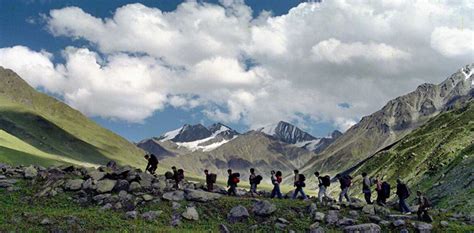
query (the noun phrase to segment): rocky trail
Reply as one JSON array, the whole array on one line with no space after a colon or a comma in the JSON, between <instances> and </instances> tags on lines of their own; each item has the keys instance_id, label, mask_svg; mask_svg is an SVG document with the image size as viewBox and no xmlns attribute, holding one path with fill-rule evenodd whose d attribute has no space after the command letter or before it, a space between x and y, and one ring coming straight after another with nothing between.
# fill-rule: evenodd
<instances>
[{"instance_id":1,"label":"rocky trail","mask_svg":"<svg viewBox=\"0 0 474 233\"><path fill-rule=\"evenodd\" d=\"M172 183L163 176L153 176L131 167L114 166L94 168L67 166L45 168L37 166L16 167L0 164L0 211L4 214L0 219L0 232L23 231L30 229L37 231L66 232L87 231L136 231L169 232L385 232L470 232L474 231L474 215L448 212L442 209L434 209L430 212L434 219L432 223L417 222L416 215L400 215L396 209L374 205L367 205L355 198L353 203L337 203L328 199L322 205L313 200L270 199L268 191L261 191L258 198L253 198L244 190L239 190L239 197L227 197L223 187L217 187L215 193L204 191L204 184L184 181L180 190L175 190Z\"/></svg>"}]
</instances>

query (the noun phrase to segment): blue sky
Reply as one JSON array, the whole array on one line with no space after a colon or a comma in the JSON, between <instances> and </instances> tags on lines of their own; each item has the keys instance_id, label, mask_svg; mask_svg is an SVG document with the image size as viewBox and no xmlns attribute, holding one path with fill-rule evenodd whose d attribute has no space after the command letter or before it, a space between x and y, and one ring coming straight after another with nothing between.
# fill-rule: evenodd
<instances>
[{"instance_id":1,"label":"blue sky","mask_svg":"<svg viewBox=\"0 0 474 233\"><path fill-rule=\"evenodd\" d=\"M335 129L344 131L362 117L379 109L389 100L412 90L424 82L438 83L473 59L473 26L472 5L465 1L357 1L327 1L321 2L257 0L247 1L232 0L188 2L165 0L155 1L61 1L39 0L18 1L0 0L0 65L13 69L34 87L59 98L90 117L103 126L133 141L157 135L185 124L222 122L240 131L258 127L281 120L290 121L316 136L325 136Z\"/></svg>"}]
</instances>

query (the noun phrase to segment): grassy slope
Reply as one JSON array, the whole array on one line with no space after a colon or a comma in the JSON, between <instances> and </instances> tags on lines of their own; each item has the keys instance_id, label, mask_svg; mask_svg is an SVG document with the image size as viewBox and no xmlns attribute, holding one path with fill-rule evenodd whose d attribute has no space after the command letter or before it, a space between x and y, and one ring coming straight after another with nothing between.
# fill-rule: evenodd
<instances>
[{"instance_id":1,"label":"grassy slope","mask_svg":"<svg viewBox=\"0 0 474 233\"><path fill-rule=\"evenodd\" d=\"M141 157L142 151L126 140L110 131L101 127L80 113L61 102L47 95L37 92L13 72L0 67L0 118L1 122L0 126L18 139L34 147L38 150L48 154L56 154L66 158L74 159L96 164L103 164L112 159L120 163L143 167L145 163ZM0 156L0 161L9 162L15 164L27 162L35 163L33 159L26 161L19 157L10 155L8 159L4 156ZM9 149L21 150L20 144L19 148L13 146ZM35 153L31 154L37 156L41 153Z\"/></svg>"},{"instance_id":2,"label":"grassy slope","mask_svg":"<svg viewBox=\"0 0 474 233\"><path fill-rule=\"evenodd\" d=\"M217 232L220 224L226 224L231 232L250 232L249 227L253 225L257 225L255 232L286 232L290 229L300 232L307 232L308 227L313 223L306 209L309 203L298 200L268 200L276 205L278 211L273 215L266 218L257 217L251 211L253 203L253 199L243 198L224 197L217 201L206 203L195 203L201 220L195 222L183 220L183 224L176 228L170 227L172 213L171 202L163 201L156 203L152 203L136 208L139 213L151 210L159 210L164 212L154 222L146 222L140 218L134 220L124 219L124 212L118 211L101 211L98 206L80 206L71 201L69 193L60 194L53 198L29 199L37 191L38 185L21 181L19 185L21 189L15 192L7 192L0 188L0 211L3 215L0 219L0 232L18 231L23 232L70 231L76 232L80 231L91 232L174 232ZM226 219L228 211L238 205L243 205L250 211L250 219L243 223L229 224ZM462 225L457 222L450 222L449 228L440 229L439 222L442 218L447 220L447 216L436 216L433 226L436 232L468 232L474 230L473 226ZM286 231L274 229L274 224L279 216L291 222ZM327 228L326 232L340 232L340 228L328 227L323 222L321 226ZM187 201L180 202L182 207L176 213L180 214L184 211ZM41 225L40 223L45 217L51 221L51 225ZM369 222L367 215L361 215L358 222ZM348 216L348 209L342 208L341 215ZM319 211L324 212L328 211L327 207L319 207ZM68 224L68 220L75 217L77 221ZM382 232L395 231L391 229L384 228ZM409 230L413 231L408 222Z\"/></svg>"},{"instance_id":3,"label":"grassy slope","mask_svg":"<svg viewBox=\"0 0 474 233\"><path fill-rule=\"evenodd\" d=\"M405 137L391 149L376 155L360 167L355 173L358 177L356 181L360 181L360 173L366 171L372 176L383 176L393 184L397 178L402 178L412 187L412 191L421 190L426 192L440 207L453 208L472 212L474 205L472 198L474 191L474 185L472 181L472 174L474 166L474 102L463 108L444 113L432 119L426 124Z\"/></svg>"}]
</instances>

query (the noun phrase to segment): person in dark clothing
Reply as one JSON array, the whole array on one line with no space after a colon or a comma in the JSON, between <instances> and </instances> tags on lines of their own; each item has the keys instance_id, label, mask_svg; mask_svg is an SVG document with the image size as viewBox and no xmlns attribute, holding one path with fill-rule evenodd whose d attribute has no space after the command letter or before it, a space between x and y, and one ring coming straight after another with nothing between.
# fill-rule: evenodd
<instances>
[{"instance_id":1,"label":"person in dark clothing","mask_svg":"<svg viewBox=\"0 0 474 233\"><path fill-rule=\"evenodd\" d=\"M423 195L421 191L417 191L417 199L419 207L418 208L417 212L418 220L422 221L431 222L433 221L432 217L428 214L428 211L431 207L431 203L427 197Z\"/></svg>"},{"instance_id":2,"label":"person in dark clothing","mask_svg":"<svg viewBox=\"0 0 474 233\"><path fill-rule=\"evenodd\" d=\"M325 185L324 179L329 179L329 183L330 181L331 180L327 177L329 176L320 176L320 174L317 170L314 174L315 176L318 180L318 186L319 190L318 195L318 199L320 203L323 203L323 197L329 198L326 192L327 188L326 184L327 186L328 184L326 183Z\"/></svg>"},{"instance_id":3,"label":"person in dark clothing","mask_svg":"<svg viewBox=\"0 0 474 233\"><path fill-rule=\"evenodd\" d=\"M145 171L146 173L147 171L151 174L155 174L155 172L157 168L159 162L157 158L154 154L150 154L149 156L148 154L143 157L148 161Z\"/></svg>"},{"instance_id":4,"label":"person in dark clothing","mask_svg":"<svg viewBox=\"0 0 474 233\"><path fill-rule=\"evenodd\" d=\"M237 182L236 184L236 177L232 174L232 170L230 169L228 169L228 176L227 187L229 188L227 192L229 196L233 195L234 196L238 195L236 193Z\"/></svg>"},{"instance_id":5,"label":"person in dark clothing","mask_svg":"<svg viewBox=\"0 0 474 233\"><path fill-rule=\"evenodd\" d=\"M366 172L363 172L362 175L363 179L362 184L362 190L364 194L364 197L367 203L368 204L372 204L371 197L371 190L370 185L371 187L371 181L369 177L368 177Z\"/></svg>"},{"instance_id":6,"label":"person in dark clothing","mask_svg":"<svg viewBox=\"0 0 474 233\"><path fill-rule=\"evenodd\" d=\"M185 178L184 174L184 170L182 169L178 169L177 174L178 174L176 180L176 185L178 189L180 185L180 184L184 179Z\"/></svg>"},{"instance_id":7,"label":"person in dark clothing","mask_svg":"<svg viewBox=\"0 0 474 233\"><path fill-rule=\"evenodd\" d=\"M385 204L382 204L382 200L384 193L383 195L382 186L382 182L381 178L377 177L376 176L375 183L375 187L376 185L375 189L377 194L376 203L379 205L383 206Z\"/></svg>"},{"instance_id":8,"label":"person in dark clothing","mask_svg":"<svg viewBox=\"0 0 474 233\"><path fill-rule=\"evenodd\" d=\"M281 171L277 171L275 174L275 171L272 170L271 173L271 181L274 187L271 193L271 198L273 198L276 196L280 199L282 198L282 194L280 190L280 185L282 181L282 175Z\"/></svg>"},{"instance_id":9,"label":"person in dark clothing","mask_svg":"<svg viewBox=\"0 0 474 233\"><path fill-rule=\"evenodd\" d=\"M303 189L305 186L305 176L303 174L299 174L298 176L298 180L294 184L296 188L293 193L292 199L296 199L298 195L299 192L305 201L307 198L306 194L305 194Z\"/></svg>"},{"instance_id":10,"label":"person in dark clothing","mask_svg":"<svg viewBox=\"0 0 474 233\"><path fill-rule=\"evenodd\" d=\"M347 202L351 202L351 201L348 194L350 186L351 186L352 182L352 177L348 176L350 175L345 175L337 174L336 177L339 181L340 182L340 186L341 192L339 196L339 202L342 203L343 196L345 199L346 197Z\"/></svg>"},{"instance_id":11,"label":"person in dark clothing","mask_svg":"<svg viewBox=\"0 0 474 233\"><path fill-rule=\"evenodd\" d=\"M383 181L381 185L382 193L381 199L380 202L381 202L380 204L384 206L386 205L386 201L390 196L390 191L391 187L389 183L385 181Z\"/></svg>"},{"instance_id":12,"label":"person in dark clothing","mask_svg":"<svg viewBox=\"0 0 474 233\"><path fill-rule=\"evenodd\" d=\"M257 177L255 173L255 169L253 168L251 168L250 171L249 181L250 185L250 193L252 197L257 193Z\"/></svg>"},{"instance_id":13,"label":"person in dark clothing","mask_svg":"<svg viewBox=\"0 0 474 233\"><path fill-rule=\"evenodd\" d=\"M295 169L294 172L294 187L296 187L296 182L298 181L299 177L299 170Z\"/></svg>"},{"instance_id":14,"label":"person in dark clothing","mask_svg":"<svg viewBox=\"0 0 474 233\"><path fill-rule=\"evenodd\" d=\"M400 211L403 213L407 214L411 214L411 210L410 209L406 203L406 199L410 196L410 192L406 184L405 184L399 179L397 179L397 189L396 193L399 199L399 203Z\"/></svg>"},{"instance_id":15,"label":"person in dark clothing","mask_svg":"<svg viewBox=\"0 0 474 233\"><path fill-rule=\"evenodd\" d=\"M176 167L174 165L172 168L173 175L173 179L175 182L173 186L173 188L177 189L179 188L178 183L179 185L178 176L178 171Z\"/></svg>"},{"instance_id":16,"label":"person in dark clothing","mask_svg":"<svg viewBox=\"0 0 474 233\"><path fill-rule=\"evenodd\" d=\"M210 174L208 170L207 169L205 170L204 171L206 177L207 191L212 192L213 192L213 186L215 182L215 174Z\"/></svg>"}]
</instances>

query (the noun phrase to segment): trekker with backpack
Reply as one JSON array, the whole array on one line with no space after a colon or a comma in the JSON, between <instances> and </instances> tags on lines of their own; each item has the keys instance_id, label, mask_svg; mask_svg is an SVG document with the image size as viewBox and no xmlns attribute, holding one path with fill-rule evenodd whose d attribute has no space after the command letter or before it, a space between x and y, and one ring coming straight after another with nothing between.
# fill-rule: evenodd
<instances>
[{"instance_id":1,"label":"trekker with backpack","mask_svg":"<svg viewBox=\"0 0 474 233\"><path fill-rule=\"evenodd\" d=\"M299 192L305 201L307 198L306 194L305 194L303 189L305 186L305 176L303 174L299 174L298 177L298 178L294 185L295 185L296 189L295 189L293 194L292 199L296 199L298 195Z\"/></svg>"},{"instance_id":2,"label":"trekker with backpack","mask_svg":"<svg viewBox=\"0 0 474 233\"><path fill-rule=\"evenodd\" d=\"M271 198L273 198L276 196L280 199L282 198L282 194L280 190L280 184L282 181L282 175L281 171L277 171L276 174L274 170L272 170L271 173L271 181L274 187L271 193Z\"/></svg>"},{"instance_id":3,"label":"trekker with backpack","mask_svg":"<svg viewBox=\"0 0 474 233\"><path fill-rule=\"evenodd\" d=\"M179 188L178 185L179 183L178 178L179 174L178 176L178 171L176 167L174 166L172 166L173 178L173 179L175 182L173 186L173 188L177 189Z\"/></svg>"},{"instance_id":4,"label":"trekker with backpack","mask_svg":"<svg viewBox=\"0 0 474 233\"><path fill-rule=\"evenodd\" d=\"M227 192L230 197L231 195L235 196L237 195L236 191L237 185L240 181L239 179L240 175L239 173L232 173L232 170L230 169L228 169L228 176L227 187L229 188Z\"/></svg>"},{"instance_id":5,"label":"trekker with backpack","mask_svg":"<svg viewBox=\"0 0 474 233\"><path fill-rule=\"evenodd\" d=\"M406 203L406 199L410 196L410 191L406 184L405 184L399 179L397 179L397 189L396 193L399 199L399 203L400 211L405 214L411 214L411 210L410 209Z\"/></svg>"},{"instance_id":6,"label":"trekker with backpack","mask_svg":"<svg viewBox=\"0 0 474 233\"><path fill-rule=\"evenodd\" d=\"M381 202L383 194L382 189L382 181L380 177L379 179L378 175L375 180L375 190L377 194L376 203L379 205L384 205Z\"/></svg>"},{"instance_id":7,"label":"trekker with backpack","mask_svg":"<svg viewBox=\"0 0 474 233\"><path fill-rule=\"evenodd\" d=\"M350 186L351 186L352 182L352 177L348 175L345 175L337 174L336 178L339 179L341 192L339 196L339 202L342 203L343 196L344 197L345 197L347 201L347 202L351 202L351 201L348 194Z\"/></svg>"},{"instance_id":8,"label":"trekker with backpack","mask_svg":"<svg viewBox=\"0 0 474 233\"><path fill-rule=\"evenodd\" d=\"M430 201L427 197L423 195L421 191L417 191L417 196L418 204L419 206L417 211L418 219L418 220L423 221L430 223L434 220L433 219L428 213L428 211L432 206L432 205Z\"/></svg>"},{"instance_id":9,"label":"trekker with backpack","mask_svg":"<svg viewBox=\"0 0 474 233\"><path fill-rule=\"evenodd\" d=\"M299 177L299 170L295 169L294 172L294 187L296 187L296 182L298 181Z\"/></svg>"},{"instance_id":10,"label":"trekker with backpack","mask_svg":"<svg viewBox=\"0 0 474 233\"><path fill-rule=\"evenodd\" d=\"M364 198L365 198L367 204L372 204L371 197L371 190L370 185L371 187L372 183L369 177L368 177L366 172L363 172L362 175L363 179L362 184L362 190L364 194Z\"/></svg>"},{"instance_id":11,"label":"trekker with backpack","mask_svg":"<svg viewBox=\"0 0 474 233\"><path fill-rule=\"evenodd\" d=\"M178 169L177 173L176 182L176 186L178 190L180 186L180 184L184 179L185 178L184 174L184 170L182 169Z\"/></svg>"},{"instance_id":12,"label":"trekker with backpack","mask_svg":"<svg viewBox=\"0 0 474 233\"><path fill-rule=\"evenodd\" d=\"M329 188L330 184L330 176L328 175L324 176L320 176L319 172L316 171L314 174L318 180L318 188L319 186L318 198L320 203L323 203L323 197L325 197L329 198L326 192L328 186Z\"/></svg>"},{"instance_id":13,"label":"trekker with backpack","mask_svg":"<svg viewBox=\"0 0 474 233\"><path fill-rule=\"evenodd\" d=\"M213 173L210 174L208 170L207 169L205 170L204 171L206 177L207 191L209 192L213 192L213 186L215 182L216 184L216 181L217 175Z\"/></svg>"},{"instance_id":14,"label":"trekker with backpack","mask_svg":"<svg viewBox=\"0 0 474 233\"><path fill-rule=\"evenodd\" d=\"M250 185L250 192L252 197L255 195L253 194L257 194L257 185L260 184L262 177L260 175L256 175L255 173L255 169L253 168L251 168L250 171L249 181Z\"/></svg>"},{"instance_id":15,"label":"trekker with backpack","mask_svg":"<svg viewBox=\"0 0 474 233\"><path fill-rule=\"evenodd\" d=\"M154 175L157 168L159 162L158 161L157 157L153 154L148 154L143 157L148 161L145 171L146 173L147 171L151 174Z\"/></svg>"},{"instance_id":16,"label":"trekker with backpack","mask_svg":"<svg viewBox=\"0 0 474 233\"><path fill-rule=\"evenodd\" d=\"M390 196L391 187L389 183L387 181L383 181L381 185L382 190L381 203L384 207L386 205L386 201Z\"/></svg>"}]
</instances>

